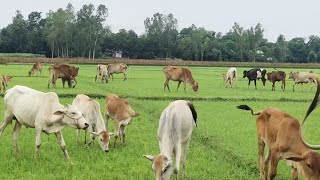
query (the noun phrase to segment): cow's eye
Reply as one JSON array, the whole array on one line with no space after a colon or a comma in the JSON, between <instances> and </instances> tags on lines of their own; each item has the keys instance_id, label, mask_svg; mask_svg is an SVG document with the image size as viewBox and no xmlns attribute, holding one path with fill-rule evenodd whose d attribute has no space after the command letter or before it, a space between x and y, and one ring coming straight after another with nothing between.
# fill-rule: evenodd
<instances>
[{"instance_id":1,"label":"cow's eye","mask_svg":"<svg viewBox=\"0 0 320 180\"><path fill-rule=\"evenodd\" d=\"M312 168L311 164L307 164L308 167L311 168Z\"/></svg>"},{"instance_id":2,"label":"cow's eye","mask_svg":"<svg viewBox=\"0 0 320 180\"><path fill-rule=\"evenodd\" d=\"M100 141L103 141L103 139L100 139Z\"/></svg>"},{"instance_id":3,"label":"cow's eye","mask_svg":"<svg viewBox=\"0 0 320 180\"><path fill-rule=\"evenodd\" d=\"M76 115L76 113L74 112L70 113L73 115Z\"/></svg>"}]
</instances>

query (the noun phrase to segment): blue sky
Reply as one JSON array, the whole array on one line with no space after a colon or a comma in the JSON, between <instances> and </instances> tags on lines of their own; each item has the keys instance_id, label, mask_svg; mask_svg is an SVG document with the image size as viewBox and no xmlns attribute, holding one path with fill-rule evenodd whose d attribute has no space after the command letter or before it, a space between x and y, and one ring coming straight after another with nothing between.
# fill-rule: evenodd
<instances>
[{"instance_id":1,"label":"blue sky","mask_svg":"<svg viewBox=\"0 0 320 180\"><path fill-rule=\"evenodd\" d=\"M235 22L237 22L246 29L256 25L257 23L261 23L265 31L263 36L274 42L279 34L284 34L287 40L297 37L307 38L311 35L315 35L320 36L320 13L319 9L320 5L320 1L314 0L222 0L163 0L68 0L11 0L7 1L3 0L0 7L0 28L4 27L11 22L16 10L20 10L26 18L31 11L38 11L42 12L44 17L49 10L56 10L59 8L65 8L69 2L73 4L77 12L83 4L93 3L96 7L100 4L105 4L109 10L109 16L106 23L112 27L113 32L117 32L120 28L133 29L136 33L141 34L144 32L144 20L157 12L164 14L172 13L178 20L179 30L194 24L198 27L203 27L209 30L213 30L224 34L229 31Z\"/></svg>"}]
</instances>

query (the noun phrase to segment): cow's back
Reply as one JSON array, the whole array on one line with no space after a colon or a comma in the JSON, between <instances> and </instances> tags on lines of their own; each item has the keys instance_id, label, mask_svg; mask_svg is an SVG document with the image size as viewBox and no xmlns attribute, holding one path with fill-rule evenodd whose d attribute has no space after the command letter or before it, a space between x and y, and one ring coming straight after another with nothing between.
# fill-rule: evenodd
<instances>
[{"instance_id":1,"label":"cow's back","mask_svg":"<svg viewBox=\"0 0 320 180\"><path fill-rule=\"evenodd\" d=\"M73 105L79 109L85 116L87 121L91 124L96 124L98 120L103 122L100 107L99 103L93 100L89 97L85 95L81 94L80 94L76 96L76 97L73 101L72 105ZM102 122L98 122L100 123Z\"/></svg>"},{"instance_id":2,"label":"cow's back","mask_svg":"<svg viewBox=\"0 0 320 180\"><path fill-rule=\"evenodd\" d=\"M183 77L183 73L186 73L186 70L187 69L176 66L165 66L167 67L163 68L163 71L166 77L170 77L172 81L173 80L174 81L179 80Z\"/></svg>"}]
</instances>

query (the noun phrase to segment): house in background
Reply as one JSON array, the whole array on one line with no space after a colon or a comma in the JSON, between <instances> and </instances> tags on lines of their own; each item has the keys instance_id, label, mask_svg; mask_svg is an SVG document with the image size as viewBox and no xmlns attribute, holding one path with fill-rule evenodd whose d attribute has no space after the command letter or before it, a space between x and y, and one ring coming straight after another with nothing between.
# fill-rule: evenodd
<instances>
[{"instance_id":1,"label":"house in background","mask_svg":"<svg viewBox=\"0 0 320 180\"><path fill-rule=\"evenodd\" d=\"M114 51L113 53L113 57L118 58L122 58L122 51Z\"/></svg>"}]
</instances>

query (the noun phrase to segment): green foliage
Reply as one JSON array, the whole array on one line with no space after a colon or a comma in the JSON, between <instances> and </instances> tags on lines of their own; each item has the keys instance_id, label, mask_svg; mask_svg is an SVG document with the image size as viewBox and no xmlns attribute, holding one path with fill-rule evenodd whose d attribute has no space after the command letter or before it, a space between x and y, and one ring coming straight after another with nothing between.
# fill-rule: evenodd
<instances>
[{"instance_id":1,"label":"green foliage","mask_svg":"<svg viewBox=\"0 0 320 180\"><path fill-rule=\"evenodd\" d=\"M46 57L43 55L39 54L23 53L0 53L0 57Z\"/></svg>"}]
</instances>

